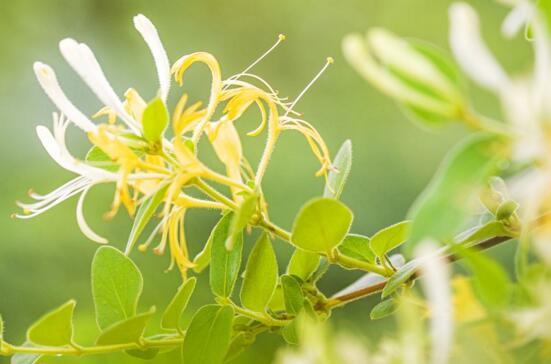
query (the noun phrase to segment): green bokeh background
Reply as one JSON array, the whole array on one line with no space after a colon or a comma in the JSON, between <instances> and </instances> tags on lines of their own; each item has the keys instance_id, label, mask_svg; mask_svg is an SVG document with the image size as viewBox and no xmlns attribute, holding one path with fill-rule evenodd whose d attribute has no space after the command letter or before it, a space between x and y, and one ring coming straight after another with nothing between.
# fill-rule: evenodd
<instances>
[{"instance_id":1,"label":"green bokeh background","mask_svg":"<svg viewBox=\"0 0 551 364\"><path fill-rule=\"evenodd\" d=\"M0 248L0 312L6 320L6 337L12 342L23 342L26 328L44 312L71 298L77 298L77 336L90 343L96 333L89 283L90 263L97 246L81 235L75 221L75 199L71 200L30 221L10 220L17 199L25 199L29 186L45 193L72 177L49 158L39 143L33 128L40 123L50 127L53 106L39 88L32 71L32 63L37 59L53 66L63 87L72 100L90 115L100 107L99 102L63 60L58 51L58 41L69 36L89 44L96 54L115 90L121 95L128 87L136 87L146 99L154 96L156 88L156 74L148 49L132 25L132 17L138 13L146 14L156 25L172 62L182 55L199 50L211 52L219 59L225 77L241 70L273 43L279 33L287 34L287 41L254 70L284 95L295 96L323 64L327 56L333 56L336 62L299 104L298 108L318 129L334 153L345 139L350 138L354 146L354 165L343 199L355 212L354 232L367 234L403 218L412 202L429 180L446 150L466 132L461 126L451 126L436 134L420 130L406 120L396 105L372 88L349 67L342 57L339 44L345 34L375 26L385 27L401 35L425 39L447 48L447 8L450 2L441 0L282 0L276 1L148 0L0 0L0 109L2 114L0 145L0 226L2 233ZM324 180L313 176L318 167L302 136L289 134L282 138L265 179L265 188L273 220L289 229L300 204L321 193ZM472 1L484 19L483 27L488 41L510 70L522 70L529 65L529 48L519 39L505 42L495 30L506 11L491 0ZM164 274L169 258L135 252L134 257L145 274L145 291L140 308L145 311L151 304L163 309L178 284L178 273ZM122 209L113 221L104 222L100 216L109 208L114 186L101 186L89 196L86 211L90 225L120 248L129 233L130 221ZM359 332L376 339L392 321L371 322L368 317L373 300L362 300L335 312L332 322L337 328ZM188 239L193 253L200 249L217 218L216 213L194 212L188 221ZM235 363L269 363L283 342L277 335L262 335L256 344ZM206 98L210 81L204 68L196 67L186 79L185 87L194 99ZM321 284L329 294L354 279L356 274L333 268ZM471 88L478 108L495 116L499 115L496 101L483 91ZM75 155L83 156L89 146L84 135L72 127L69 144ZM119 363L140 361L119 355L84 358L87 363ZM212 301L204 274L192 306ZM249 160L257 160L264 139L245 139ZM282 268L292 249L279 240L276 244ZM239 127L242 132L254 128L257 116L252 112ZM506 261L511 250L506 247L497 253ZM50 362L76 362L75 357ZM169 357L159 357L156 362L170 362ZM176 97L182 91L174 87L172 96Z\"/></svg>"}]
</instances>

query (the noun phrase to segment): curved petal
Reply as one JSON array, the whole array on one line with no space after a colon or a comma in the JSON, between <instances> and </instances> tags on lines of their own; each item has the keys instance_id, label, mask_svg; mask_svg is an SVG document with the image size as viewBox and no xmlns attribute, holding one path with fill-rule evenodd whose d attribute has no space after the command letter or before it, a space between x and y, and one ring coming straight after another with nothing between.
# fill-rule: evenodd
<instances>
[{"instance_id":1,"label":"curved petal","mask_svg":"<svg viewBox=\"0 0 551 364\"><path fill-rule=\"evenodd\" d=\"M96 125L71 103L59 85L56 75L52 68L46 64L39 62L35 62L33 68L38 81L44 91L47 95L60 111L64 114L77 126L87 132L96 130Z\"/></svg>"},{"instance_id":2,"label":"curved petal","mask_svg":"<svg viewBox=\"0 0 551 364\"><path fill-rule=\"evenodd\" d=\"M498 92L508 84L509 80L503 69L488 49L481 36L479 26L479 19L474 9L469 5L465 3L454 3L450 8L449 12L450 20L450 32L449 37L450 45L457 61L468 76L482 86Z\"/></svg>"},{"instance_id":3,"label":"curved petal","mask_svg":"<svg viewBox=\"0 0 551 364\"><path fill-rule=\"evenodd\" d=\"M91 49L85 43L80 43L70 38L66 38L59 43L60 50L63 56L70 65L104 104L114 110L123 121L127 124L129 128L135 132L139 132L140 129L138 123L126 112L121 101L107 80Z\"/></svg>"},{"instance_id":4,"label":"curved petal","mask_svg":"<svg viewBox=\"0 0 551 364\"><path fill-rule=\"evenodd\" d=\"M169 92L171 75L170 74L170 63L166 52L160 39L156 28L148 18L141 14L134 17L134 25L150 49L157 69L160 88L160 97L166 104L167 97Z\"/></svg>"},{"instance_id":5,"label":"curved petal","mask_svg":"<svg viewBox=\"0 0 551 364\"><path fill-rule=\"evenodd\" d=\"M80 229L85 236L91 240L96 242L100 244L107 244L108 240L105 238L100 236L93 231L89 226L84 218L83 209L84 200L88 192L92 186L92 184L82 192L80 196L77 204L76 211L77 222Z\"/></svg>"}]
</instances>

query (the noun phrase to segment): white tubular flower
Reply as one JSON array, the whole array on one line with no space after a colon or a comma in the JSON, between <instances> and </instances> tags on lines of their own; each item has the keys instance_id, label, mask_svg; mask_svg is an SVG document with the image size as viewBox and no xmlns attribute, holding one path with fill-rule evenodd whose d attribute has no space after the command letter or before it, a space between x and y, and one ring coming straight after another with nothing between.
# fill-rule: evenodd
<instances>
[{"instance_id":1,"label":"white tubular flower","mask_svg":"<svg viewBox=\"0 0 551 364\"><path fill-rule=\"evenodd\" d=\"M88 192L92 186L89 186L84 189L79 198L76 209L76 216L78 225L80 229L85 236L91 240L101 244L107 244L108 240L100 236L93 231L89 226L86 221L84 217L83 208L84 200Z\"/></svg>"},{"instance_id":2,"label":"white tubular flower","mask_svg":"<svg viewBox=\"0 0 551 364\"><path fill-rule=\"evenodd\" d=\"M487 47L482 38L480 33L478 16L473 8L469 5L465 3L454 3L450 8L449 12L450 20L450 32L449 39L451 48L459 64L468 76L480 85L494 91L499 93L501 89L507 87L509 80L505 72Z\"/></svg>"},{"instance_id":3,"label":"white tubular flower","mask_svg":"<svg viewBox=\"0 0 551 364\"><path fill-rule=\"evenodd\" d=\"M39 83L47 95L60 111L64 114L77 126L86 132L95 131L96 127L89 118L84 115L81 111L76 108L66 96L59 84L55 73L51 67L41 62L35 62L33 66L35 74Z\"/></svg>"},{"instance_id":4,"label":"white tubular flower","mask_svg":"<svg viewBox=\"0 0 551 364\"><path fill-rule=\"evenodd\" d=\"M160 88L160 98L166 103L170 87L170 81L171 77L169 60L166 52L160 39L156 28L148 18L141 14L134 17L134 25L150 49L157 69Z\"/></svg>"},{"instance_id":5,"label":"white tubular flower","mask_svg":"<svg viewBox=\"0 0 551 364\"><path fill-rule=\"evenodd\" d=\"M431 363L436 364L447 364L452 346L453 336L453 310L449 278L450 274L448 266L439 252L436 243L428 241L422 243L416 250L416 256L420 259L422 272L421 279L421 283L426 296L431 314L430 331L432 345Z\"/></svg>"},{"instance_id":6,"label":"white tubular flower","mask_svg":"<svg viewBox=\"0 0 551 364\"><path fill-rule=\"evenodd\" d=\"M77 43L74 39L66 38L59 43L60 50L63 56L70 65L79 75L90 88L103 103L117 113L117 114L127 125L133 132L139 132L140 128L138 123L131 117L125 109L121 101L107 80L98 62L93 53L87 45L83 43Z\"/></svg>"}]
</instances>

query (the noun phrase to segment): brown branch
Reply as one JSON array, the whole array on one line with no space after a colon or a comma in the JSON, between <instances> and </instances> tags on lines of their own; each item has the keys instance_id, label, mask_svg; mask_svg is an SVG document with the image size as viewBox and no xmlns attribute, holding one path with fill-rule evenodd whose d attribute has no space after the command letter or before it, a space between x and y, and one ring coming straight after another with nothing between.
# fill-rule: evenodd
<instances>
[{"instance_id":1,"label":"brown branch","mask_svg":"<svg viewBox=\"0 0 551 364\"><path fill-rule=\"evenodd\" d=\"M345 304L352 301L357 300L382 291L389 280L387 280L357 290L346 294L331 298L325 306L325 308L334 308ZM498 236L487 239L475 245L471 247L478 250L487 250L493 247L514 238L507 236ZM452 263L461 259L461 257L455 254L451 254L445 257L448 262ZM416 280L421 274L421 270L416 270L408 281Z\"/></svg>"}]
</instances>

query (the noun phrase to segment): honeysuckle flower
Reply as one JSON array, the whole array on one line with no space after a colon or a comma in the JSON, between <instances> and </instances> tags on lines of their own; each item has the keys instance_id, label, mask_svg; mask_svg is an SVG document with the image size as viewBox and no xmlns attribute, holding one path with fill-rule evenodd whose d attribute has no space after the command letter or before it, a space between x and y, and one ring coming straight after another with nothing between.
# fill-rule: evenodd
<instances>
[{"instance_id":1,"label":"honeysuckle flower","mask_svg":"<svg viewBox=\"0 0 551 364\"><path fill-rule=\"evenodd\" d=\"M54 116L53 133L43 126L36 128L39 138L50 156L62 167L74 173L77 177L46 195L30 194L35 203L18 203L23 212L14 216L21 218L29 218L37 215L73 196L80 195L77 205L77 223L85 236L99 243L108 243L106 239L95 233L84 220L83 207L87 193L96 185L102 183L115 183L115 193L111 209L105 216L109 218L114 216L122 204L132 217L138 209L147 208L152 200L158 201L154 207L161 206L160 221L154 226L152 234L139 247L141 251L146 250L160 233L160 241L153 251L160 255L169 247L171 259L170 268L177 267L185 278L186 270L194 266L188 254L185 236L184 222L187 211L193 208L226 210L238 206L243 199L243 193L260 193L263 176L280 133L286 130L295 130L303 134L321 165L318 175L322 175L332 168L328 149L313 125L304 120L296 118L299 114L293 110L295 105L331 62L328 62L292 103L281 97L263 78L249 71L285 39L280 35L276 43L243 71L223 80L220 64L212 54L205 52L195 52L181 57L171 66L155 26L142 14L134 18L134 25L150 50L157 72L159 86L157 96L148 103L135 88L128 88L121 99L109 83L100 65L90 47L71 38L63 39L58 46L66 61L98 98L102 105L92 117L88 117L77 108L64 93L52 68L41 62L34 63L34 70L40 85L59 111ZM171 86L171 76L182 88L184 75L194 63L204 63L211 72L210 94L205 106L199 101L188 104L189 95L183 91L171 114L167 102ZM257 168L253 169L245 157L235 123L253 105L261 111L260 124L247 135L257 136L267 129L267 139L265 149ZM85 159L74 157L66 147L65 132L70 122L87 133L92 146ZM200 140L205 134L225 168L225 173L216 172L202 162L198 148ZM229 187L232 195L230 200L207 183L212 182ZM208 198L192 197L187 191L192 188L200 189ZM261 194L258 199L259 211L266 215L266 200ZM173 137L164 136L170 120L172 124ZM135 242L129 239L125 253L129 254ZM135 218L137 223L143 224L143 214L138 212ZM219 120L213 120L214 115L220 115Z\"/></svg>"}]
</instances>

